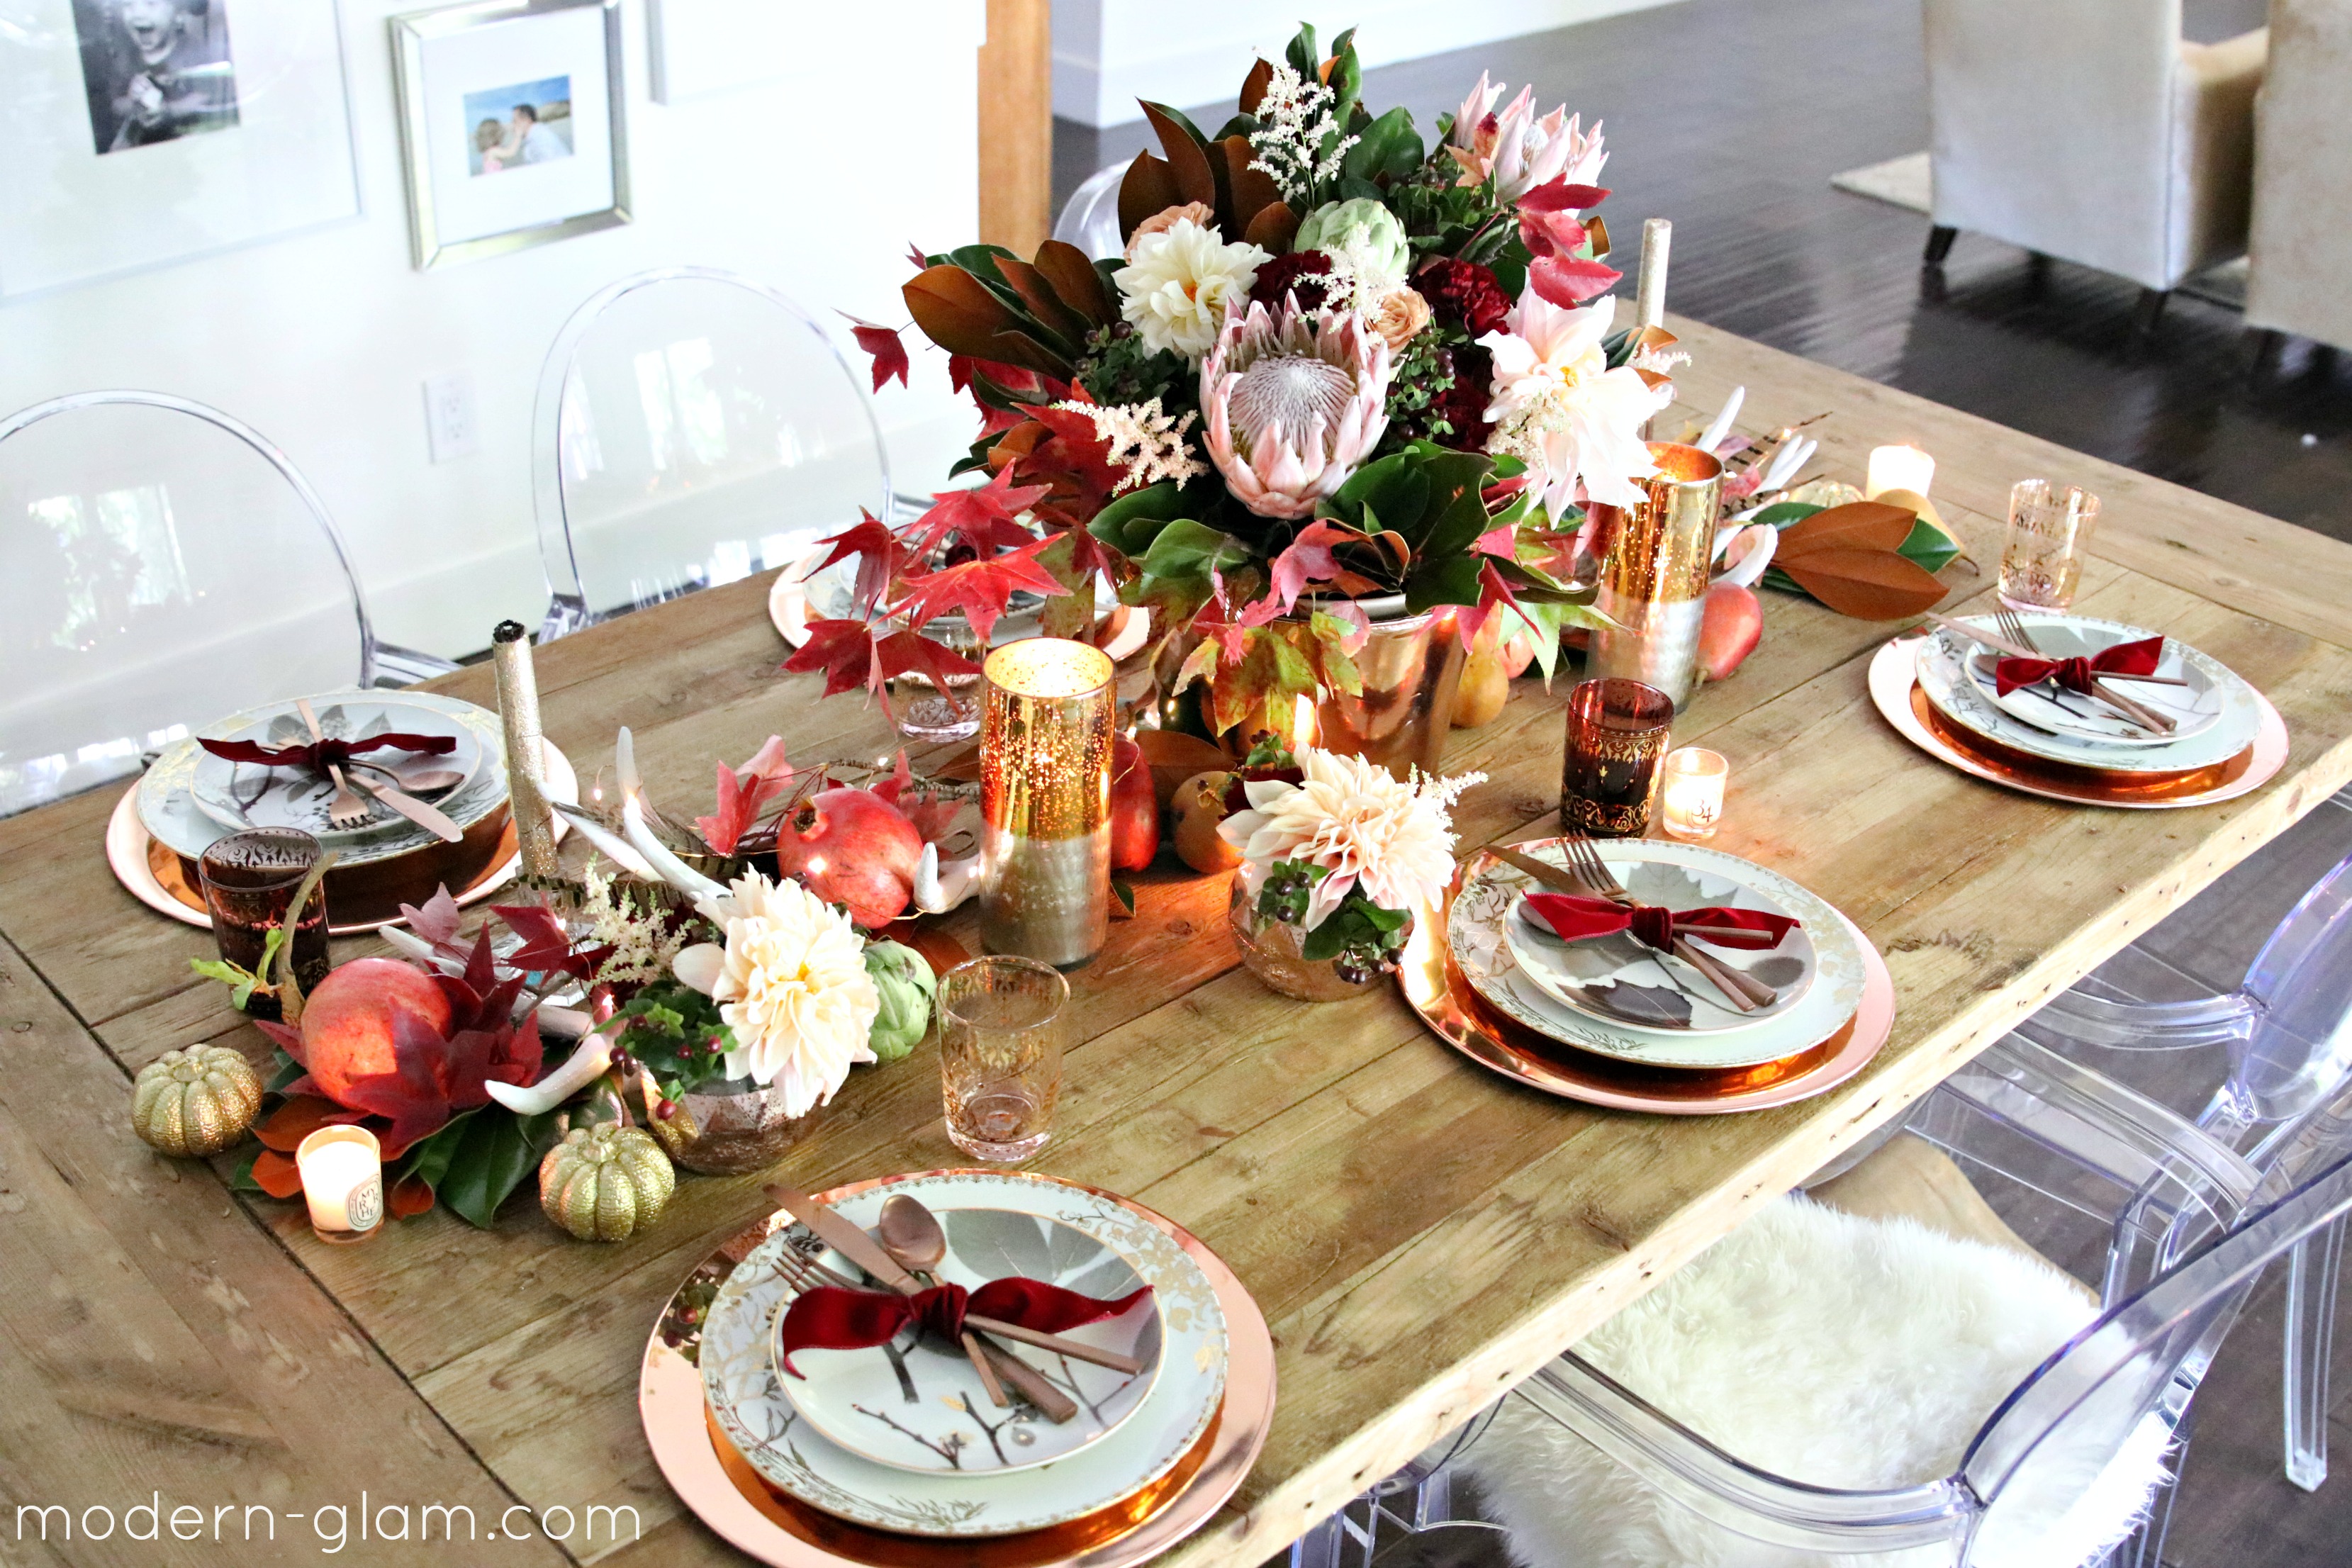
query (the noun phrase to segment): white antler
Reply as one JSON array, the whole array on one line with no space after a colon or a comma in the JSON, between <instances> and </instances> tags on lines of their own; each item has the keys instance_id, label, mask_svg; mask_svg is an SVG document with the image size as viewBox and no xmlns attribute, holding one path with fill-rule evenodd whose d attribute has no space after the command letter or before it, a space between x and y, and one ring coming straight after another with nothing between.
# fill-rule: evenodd
<instances>
[{"instance_id":1,"label":"white antler","mask_svg":"<svg viewBox=\"0 0 2352 1568\"><path fill-rule=\"evenodd\" d=\"M915 907L923 913L943 913L957 907L975 892L979 858L978 854L941 864L936 844L927 844L912 879L912 898Z\"/></svg>"}]
</instances>

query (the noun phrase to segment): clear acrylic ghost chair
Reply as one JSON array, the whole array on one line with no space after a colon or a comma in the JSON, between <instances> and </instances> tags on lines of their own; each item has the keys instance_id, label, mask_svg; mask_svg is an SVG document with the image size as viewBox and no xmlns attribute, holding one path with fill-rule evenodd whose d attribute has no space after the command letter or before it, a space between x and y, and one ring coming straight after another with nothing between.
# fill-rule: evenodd
<instances>
[{"instance_id":1,"label":"clear acrylic ghost chair","mask_svg":"<svg viewBox=\"0 0 2352 1568\"><path fill-rule=\"evenodd\" d=\"M1454 1518L1452 1462L1482 1435L1500 1406L1490 1406L1409 1464L1319 1523L1293 1543L1287 1559L1290 1568L1367 1568L1400 1539L1415 1538L1426 1542L1447 1537L1468 1537L1476 1532L1500 1533L1501 1527L1483 1521Z\"/></svg>"},{"instance_id":2,"label":"clear acrylic ghost chair","mask_svg":"<svg viewBox=\"0 0 2352 1568\"><path fill-rule=\"evenodd\" d=\"M534 412L534 504L551 600L542 641L628 611L794 562L819 538L856 522L862 507L887 520L892 514L887 451L865 386L827 332L787 296L756 280L718 269L685 266L645 272L608 285L578 307L558 335L543 364Z\"/></svg>"},{"instance_id":3,"label":"clear acrylic ghost chair","mask_svg":"<svg viewBox=\"0 0 2352 1568\"><path fill-rule=\"evenodd\" d=\"M1118 258L1125 249L1118 214L1118 189L1131 161L1124 161L1105 167L1087 178L1068 198L1056 220L1052 237L1076 247L1093 259Z\"/></svg>"},{"instance_id":4,"label":"clear acrylic ghost chair","mask_svg":"<svg viewBox=\"0 0 2352 1568\"><path fill-rule=\"evenodd\" d=\"M195 725L257 702L455 666L376 643L344 542L321 500L283 452L234 416L186 399L134 390L79 393L31 406L0 422L0 665L9 675L0 700L0 816L139 771L143 757Z\"/></svg>"},{"instance_id":5,"label":"clear acrylic ghost chair","mask_svg":"<svg viewBox=\"0 0 2352 1568\"><path fill-rule=\"evenodd\" d=\"M2273 932L2235 990L2220 994L2142 946L2129 947L2022 1025L2021 1033L2063 1054L2098 1066L2102 1052L2211 1051L2226 1061L2226 1077L2194 1117L2197 1125L2262 1168L2274 1159L2281 1130L2330 1094L2352 1068L2352 858L2347 858L2311 889ZM2314 1490L2326 1479L2329 1365L2344 1228L2337 1226L2298 1247L2290 1264L2283 1385L2285 1473L2299 1488Z\"/></svg>"},{"instance_id":6,"label":"clear acrylic ghost chair","mask_svg":"<svg viewBox=\"0 0 2352 1568\"><path fill-rule=\"evenodd\" d=\"M2133 1438L2183 1441L2190 1399L2253 1285L2274 1259L2352 1210L2352 1089L2294 1126L2264 1173L2157 1104L2012 1035L1971 1063L1924 1102L1911 1124L1980 1170L2003 1174L2135 1235L2122 1248L2138 1266L2132 1290L2053 1353L1991 1412L1951 1476L1900 1489L1859 1492L1807 1486L1765 1470L1717 1447L1571 1352L1552 1362L1509 1394L1576 1436L1643 1486L1731 1536L1845 1565L1882 1555L1908 1567L2014 1560L2035 1509L2046 1515L2053 1494L2070 1499ZM2141 1529L2104 1561L2155 1568L2169 1503L2168 1482Z\"/></svg>"}]
</instances>

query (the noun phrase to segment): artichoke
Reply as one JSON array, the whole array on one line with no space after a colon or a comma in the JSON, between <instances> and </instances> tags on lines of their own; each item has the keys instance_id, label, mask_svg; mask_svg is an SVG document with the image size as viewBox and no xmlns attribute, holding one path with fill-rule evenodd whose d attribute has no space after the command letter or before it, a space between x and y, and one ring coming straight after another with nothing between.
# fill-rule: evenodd
<instances>
[{"instance_id":1,"label":"artichoke","mask_svg":"<svg viewBox=\"0 0 2352 1568\"><path fill-rule=\"evenodd\" d=\"M881 1003L869 1032L868 1045L879 1061L889 1062L904 1058L929 1031L936 981L929 964L919 952L898 942L885 941L868 942L864 951L865 963Z\"/></svg>"},{"instance_id":2,"label":"artichoke","mask_svg":"<svg viewBox=\"0 0 2352 1568\"><path fill-rule=\"evenodd\" d=\"M1335 255L1347 254L1358 273L1368 273L1391 281L1402 280L1410 269L1411 245L1397 217L1381 202L1366 197L1328 204L1309 214L1300 224L1293 244L1296 250L1322 250Z\"/></svg>"}]
</instances>

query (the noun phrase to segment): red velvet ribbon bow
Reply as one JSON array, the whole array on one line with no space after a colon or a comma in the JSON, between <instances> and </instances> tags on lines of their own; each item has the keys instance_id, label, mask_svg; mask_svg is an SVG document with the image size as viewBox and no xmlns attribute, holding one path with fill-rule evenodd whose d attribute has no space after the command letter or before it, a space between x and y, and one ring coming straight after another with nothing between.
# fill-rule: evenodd
<instances>
[{"instance_id":1,"label":"red velvet ribbon bow","mask_svg":"<svg viewBox=\"0 0 2352 1568\"><path fill-rule=\"evenodd\" d=\"M1149 1284L1115 1301L1104 1301L1037 1280L1016 1277L992 1281L973 1291L950 1282L908 1296L822 1286L805 1291L793 1300L785 1314L780 1336L781 1361L787 1373L801 1377L791 1358L806 1349L853 1350L884 1345L912 1323L953 1341L960 1337L968 1313L1051 1334L1118 1316L1152 1291Z\"/></svg>"},{"instance_id":2,"label":"red velvet ribbon bow","mask_svg":"<svg viewBox=\"0 0 2352 1568\"><path fill-rule=\"evenodd\" d=\"M1654 950L1669 951L1676 936L1694 938L1719 946L1745 950L1763 950L1774 947L1801 922L1790 917L1764 911L1724 907L1705 907L1675 911L1656 905L1622 905L1603 899L1536 892L1528 896L1525 903L1538 920L1567 942L1581 941L1623 931Z\"/></svg>"},{"instance_id":3,"label":"red velvet ribbon bow","mask_svg":"<svg viewBox=\"0 0 2352 1568\"><path fill-rule=\"evenodd\" d=\"M277 767L299 766L323 773L329 765L343 766L355 754L391 748L413 753L436 755L455 751L455 738L403 732L391 732L355 742L330 739L316 742L273 749L253 742L199 741L204 750L224 760Z\"/></svg>"},{"instance_id":4,"label":"red velvet ribbon bow","mask_svg":"<svg viewBox=\"0 0 2352 1568\"><path fill-rule=\"evenodd\" d=\"M2012 691L2054 677L2059 685L2084 694L2093 694L2099 675L2147 676L2154 673L2161 658L2165 639L2160 636L2113 646L2094 656L2055 659L2012 657L2000 658L1994 667L1998 694L2004 697Z\"/></svg>"}]
</instances>

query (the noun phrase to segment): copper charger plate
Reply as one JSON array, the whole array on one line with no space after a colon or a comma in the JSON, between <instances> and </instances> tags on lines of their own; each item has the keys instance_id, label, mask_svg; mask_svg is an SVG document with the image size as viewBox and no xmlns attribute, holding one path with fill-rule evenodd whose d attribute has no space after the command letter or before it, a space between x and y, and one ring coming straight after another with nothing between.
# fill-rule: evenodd
<instances>
[{"instance_id":1,"label":"copper charger plate","mask_svg":"<svg viewBox=\"0 0 2352 1568\"><path fill-rule=\"evenodd\" d=\"M2072 766L2032 756L1964 730L1937 710L1916 682L1916 655L1924 638L1904 636L1883 645L1870 665L1869 684L1874 704L1906 741L1968 774L2042 798L2127 809L2174 809L2215 804L2246 795L2274 778L2287 759L2288 739L2283 720L2266 698L2255 692L2263 717L2254 740L2237 755L2209 766L2168 773L2137 773Z\"/></svg>"},{"instance_id":2,"label":"copper charger plate","mask_svg":"<svg viewBox=\"0 0 2352 1568\"><path fill-rule=\"evenodd\" d=\"M1446 910L1433 921L1417 921L1400 966L1400 985L1408 1003L1429 1027L1450 1046L1480 1065L1541 1092L1600 1106L1668 1115L1719 1115L1785 1105L1826 1092L1851 1078L1874 1058L1891 1035L1895 1007L1893 984L1882 956L1857 927L1866 976L1857 1012L1843 1027L1815 1047L1771 1062L1724 1070L1647 1068L1590 1053L1527 1028L1486 1004L1454 964L1444 936Z\"/></svg>"},{"instance_id":3,"label":"copper charger plate","mask_svg":"<svg viewBox=\"0 0 2352 1568\"><path fill-rule=\"evenodd\" d=\"M1223 1408L1191 1452L1158 1480L1121 1501L1062 1526L1009 1536L950 1539L901 1535L846 1523L772 1487L733 1449L710 1418L695 1360L704 1313L730 1271L791 1215L778 1211L721 1245L675 1291L649 1340L640 1373L639 1405L648 1444L667 1480L690 1510L730 1543L773 1568L837 1568L844 1563L907 1568L1122 1568L1154 1558L1209 1522L1253 1467L1269 1431L1276 1394L1274 1350L1262 1313L1234 1275L1207 1247L1169 1219L1114 1194L1036 1173L990 1172L1075 1187L1109 1198L1162 1228L1193 1258L1212 1283L1226 1318L1229 1339L1227 1386ZM891 1176L835 1188L816 1196L828 1204L904 1176Z\"/></svg>"},{"instance_id":4,"label":"copper charger plate","mask_svg":"<svg viewBox=\"0 0 2352 1568\"><path fill-rule=\"evenodd\" d=\"M327 885L332 935L364 933L398 921L400 902L421 903L438 886L448 885L460 904L475 903L509 883L520 871L520 858L509 810L502 806L471 827L457 845L436 843L383 862L328 873ZM106 857L118 880L142 903L176 921L210 929L194 863L152 837L139 817L135 780L110 816L106 835ZM576 773L551 742L547 746L550 795L567 803L577 802ZM569 831L570 824L559 815L552 827L559 841Z\"/></svg>"}]
</instances>

